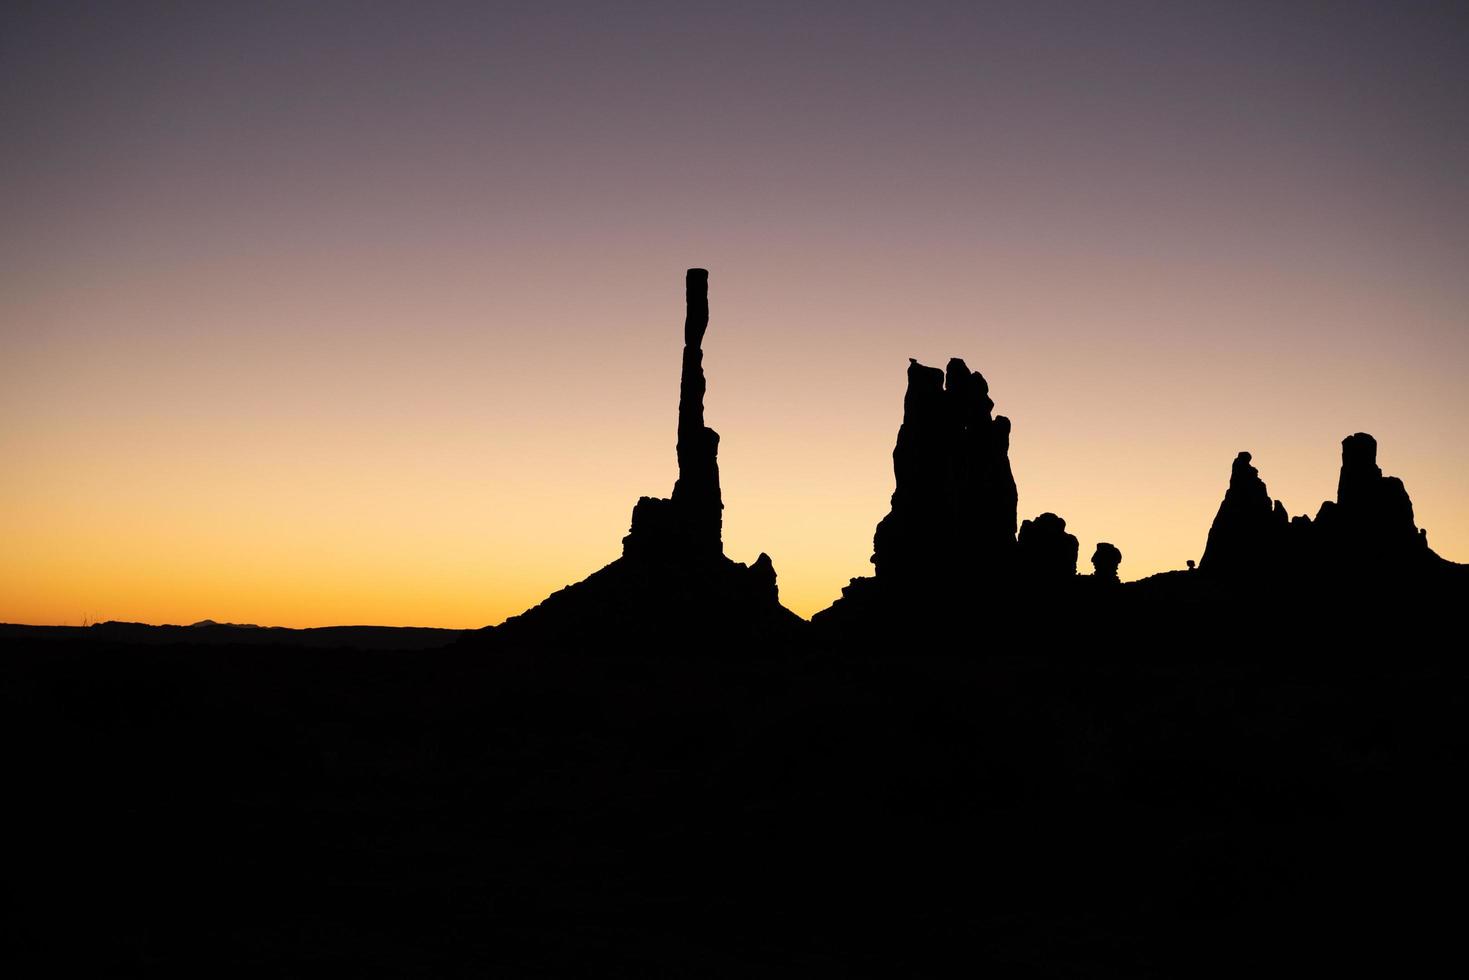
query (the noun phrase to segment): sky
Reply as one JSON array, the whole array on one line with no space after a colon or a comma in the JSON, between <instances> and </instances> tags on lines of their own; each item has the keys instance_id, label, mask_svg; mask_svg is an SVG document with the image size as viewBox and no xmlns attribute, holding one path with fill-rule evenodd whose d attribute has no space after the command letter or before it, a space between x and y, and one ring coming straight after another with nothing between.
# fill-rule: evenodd
<instances>
[{"instance_id":1,"label":"sky","mask_svg":"<svg viewBox=\"0 0 1469 980\"><path fill-rule=\"evenodd\" d=\"M1127 580L1197 561L1237 452L1249 450L1272 495L1298 515L1334 496L1343 436L1374 433L1383 470L1404 480L1431 545L1450 560L1469 559L1469 9L1420 2L794 3L200 2L4 3L0 23L0 622L227 621L293 626L365 623L471 628L499 622L618 557L635 499L672 489L684 269L710 269L707 423L720 432L726 554L739 561L770 553L785 604L805 616L828 605L851 577L870 573L872 528L887 510L907 358L938 366L957 355L988 378L997 412L1009 416L1021 519L1055 511L1081 541L1082 569L1098 540L1119 546Z\"/></svg>"}]
</instances>

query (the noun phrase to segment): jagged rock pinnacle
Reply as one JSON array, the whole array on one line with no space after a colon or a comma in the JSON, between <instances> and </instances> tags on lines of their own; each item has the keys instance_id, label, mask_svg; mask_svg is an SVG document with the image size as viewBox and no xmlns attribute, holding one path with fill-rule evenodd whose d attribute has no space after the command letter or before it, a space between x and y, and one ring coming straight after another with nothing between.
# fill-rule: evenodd
<instances>
[{"instance_id":1,"label":"jagged rock pinnacle","mask_svg":"<svg viewBox=\"0 0 1469 980\"><path fill-rule=\"evenodd\" d=\"M722 504L717 461L719 434L704 424L703 401L706 385L702 364L702 344L709 318L707 270L694 268L686 272L686 314L678 411L677 446L678 475L670 498L641 497L634 509L631 529L624 541L624 555L659 558L717 557L722 555Z\"/></svg>"},{"instance_id":2,"label":"jagged rock pinnacle","mask_svg":"<svg viewBox=\"0 0 1469 980\"><path fill-rule=\"evenodd\" d=\"M1283 508L1277 510L1258 471L1252 464L1250 452L1240 452L1233 461L1229 486L1209 532L1204 554L1200 563L1201 571L1216 574L1236 575L1260 568L1261 564L1276 556L1287 521Z\"/></svg>"},{"instance_id":3,"label":"jagged rock pinnacle","mask_svg":"<svg viewBox=\"0 0 1469 980\"><path fill-rule=\"evenodd\" d=\"M702 365L702 342L709 320L707 269L689 269L686 275L686 312L678 420L677 453L679 473L671 498L682 507L692 537L691 544L698 552L722 553L722 504L717 461L719 434L704 424L703 400L706 386Z\"/></svg>"}]
</instances>

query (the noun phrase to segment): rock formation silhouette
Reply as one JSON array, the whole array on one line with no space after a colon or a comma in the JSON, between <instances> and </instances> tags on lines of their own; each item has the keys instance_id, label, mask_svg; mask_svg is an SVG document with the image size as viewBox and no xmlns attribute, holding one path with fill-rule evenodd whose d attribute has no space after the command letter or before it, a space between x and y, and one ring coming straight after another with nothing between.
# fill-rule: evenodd
<instances>
[{"instance_id":1,"label":"rock formation silhouette","mask_svg":"<svg viewBox=\"0 0 1469 980\"><path fill-rule=\"evenodd\" d=\"M1112 616L1184 603L1208 602L1221 585L1277 586L1292 578L1324 587L1349 579L1367 582L1453 567L1430 551L1401 480L1381 474L1373 437L1361 432L1345 438L1337 500L1324 503L1316 517L1289 517L1283 504L1271 497L1248 451L1237 454L1229 486L1210 529L1198 576L1176 581L1169 573L1123 587L1119 577L1121 549L1102 541L1091 556L1093 574L1077 575L1079 543L1060 516L1047 511L1017 526L1018 493L1009 458L1011 422L994 411L986 378L955 357L941 370L909 359L902 417L893 451L894 489L888 511L873 534L872 576L853 578L836 601L811 621L852 638L863 630L905 642L917 631L956 637L976 629L992 644L1015 634L1003 615L1053 614L1059 609ZM780 604L774 565L764 553L749 565L730 560L723 553L718 433L705 423L703 341L709 325L708 272L690 268L685 276L685 311L676 437L678 475L669 497L639 497L618 560L497 627L478 631L464 642L545 647L635 640L648 647L685 651L717 645L748 649L752 639L792 638L806 625Z\"/></svg>"},{"instance_id":2,"label":"rock formation silhouette","mask_svg":"<svg viewBox=\"0 0 1469 980\"><path fill-rule=\"evenodd\" d=\"M1233 462L1229 485L1209 533L1199 569L1208 573L1229 576L1238 576L1263 571L1267 564L1278 559L1284 545L1288 522L1283 508L1278 502L1274 504L1249 452L1240 452Z\"/></svg>"},{"instance_id":3,"label":"rock formation silhouette","mask_svg":"<svg viewBox=\"0 0 1469 980\"><path fill-rule=\"evenodd\" d=\"M1228 490L1211 527L1199 571L1220 579L1271 582L1290 576L1306 576L1312 581L1330 582L1347 578L1369 581L1419 573L1445 563L1427 547L1426 534L1415 526L1412 503L1401 479L1385 476L1377 462L1377 442L1370 434L1358 432L1343 439L1337 500L1323 502L1314 521L1305 515L1290 518L1282 501L1272 501L1249 452L1240 452L1234 461Z\"/></svg>"},{"instance_id":4,"label":"rock formation silhouette","mask_svg":"<svg viewBox=\"0 0 1469 980\"><path fill-rule=\"evenodd\" d=\"M676 448L679 473L670 498L641 497L635 505L629 534L623 539L624 556L666 559L674 557L703 558L722 556L722 505L717 460L719 434L704 424L703 401L706 385L702 364L702 342L709 320L707 269L690 269L686 274L686 306ZM767 555L760 558L768 564Z\"/></svg>"},{"instance_id":5,"label":"rock formation silhouette","mask_svg":"<svg viewBox=\"0 0 1469 980\"><path fill-rule=\"evenodd\" d=\"M1075 576L1080 544L1076 537L1066 532L1066 521L1056 514L1047 512L1021 524L1017 540L1018 569L1023 577L1038 585L1063 584Z\"/></svg>"},{"instance_id":6,"label":"rock formation silhouette","mask_svg":"<svg viewBox=\"0 0 1469 980\"><path fill-rule=\"evenodd\" d=\"M910 358L903 413L893 453L895 487L889 512L878 524L874 532L873 577L853 579L829 612L841 617L857 612L854 606L942 605L1008 580L1013 575L1016 557L1017 491L1008 456L1010 419L993 414L987 381L958 358L951 359L943 372Z\"/></svg>"},{"instance_id":7,"label":"rock formation silhouette","mask_svg":"<svg viewBox=\"0 0 1469 980\"><path fill-rule=\"evenodd\" d=\"M703 400L706 388L702 344L709 323L708 270L688 269L685 281L686 303L676 445L678 476L669 498L641 497L634 505L629 533L623 539L623 556L579 583L557 591L536 607L499 625L475 632L468 642L535 646L636 641L649 648L682 652L739 644L755 638L786 637L806 623L779 603L776 573L768 554L761 553L752 565L736 562L724 556L722 542L722 501L717 460L719 435L704 423Z\"/></svg>"},{"instance_id":8,"label":"rock formation silhouette","mask_svg":"<svg viewBox=\"0 0 1469 980\"><path fill-rule=\"evenodd\" d=\"M993 407L983 375L969 370L962 359L952 358L943 372L910 359L903 417L892 456L896 483L889 514L875 528L873 562L878 578L911 587L959 577L970 578L1006 569L1012 561L1015 544L1017 492L1008 457L1010 422L1005 416L991 417Z\"/></svg>"},{"instance_id":9,"label":"rock formation silhouette","mask_svg":"<svg viewBox=\"0 0 1469 980\"><path fill-rule=\"evenodd\" d=\"M893 453L895 488L888 513L878 524L874 535L873 576L852 579L832 606L813 615L812 623L849 635L864 630L891 631L910 639L916 630L932 635L960 634L973 627L977 609L1004 602L1013 608L1054 606L1055 602L1092 603L1095 599L1088 577L1085 588L1076 570L1080 544L1061 517L1048 511L1016 527L1018 492L1008 455L1012 423L1005 415L994 415L987 380L956 357L941 371L910 358L902 419ZM1120 551L1104 543L1097 552L1099 579L1116 584ZM1009 632L1010 626L985 613L981 632L994 641Z\"/></svg>"},{"instance_id":10,"label":"rock formation silhouette","mask_svg":"<svg viewBox=\"0 0 1469 980\"><path fill-rule=\"evenodd\" d=\"M1400 478L1384 476L1377 462L1377 442L1371 435L1359 432L1345 438L1342 443L1342 462L1336 503L1324 502L1312 527L1324 558L1338 564L1339 569L1353 575L1391 574L1409 567L1422 566L1426 559L1436 558L1427 547L1426 536L1416 528L1411 500Z\"/></svg>"},{"instance_id":11,"label":"rock formation silhouette","mask_svg":"<svg viewBox=\"0 0 1469 980\"><path fill-rule=\"evenodd\" d=\"M1120 584L1118 571L1122 558L1121 550L1108 542L1101 542L1097 546L1091 560L1094 570L1094 578L1100 582L1115 584Z\"/></svg>"}]
</instances>

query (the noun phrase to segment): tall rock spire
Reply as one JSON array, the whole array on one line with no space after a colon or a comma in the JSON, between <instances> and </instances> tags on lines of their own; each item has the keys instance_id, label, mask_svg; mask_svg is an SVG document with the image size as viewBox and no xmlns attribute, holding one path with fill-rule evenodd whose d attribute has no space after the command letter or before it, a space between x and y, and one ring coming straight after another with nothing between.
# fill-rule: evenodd
<instances>
[{"instance_id":1,"label":"tall rock spire","mask_svg":"<svg viewBox=\"0 0 1469 980\"><path fill-rule=\"evenodd\" d=\"M686 270L686 307L676 446L678 475L670 498L640 497L635 504L622 556L581 581L556 591L538 605L482 633L482 642L531 648L560 646L580 650L612 649L630 643L645 651L681 655L715 651L748 651L763 645L783 643L805 627L802 619L780 605L776 572L770 557L762 552L750 565L726 558L722 546L722 503L717 460L719 435L704 424L702 344L709 318L706 269Z\"/></svg>"},{"instance_id":2,"label":"tall rock spire","mask_svg":"<svg viewBox=\"0 0 1469 980\"><path fill-rule=\"evenodd\" d=\"M635 505L630 532L623 540L625 556L650 558L705 558L722 556L722 504L717 461L719 434L704 424L703 400L706 386L702 363L702 343L709 321L707 269L686 270L686 313L678 414L677 453L679 473L670 498L641 497Z\"/></svg>"},{"instance_id":3,"label":"tall rock spire","mask_svg":"<svg viewBox=\"0 0 1469 980\"><path fill-rule=\"evenodd\" d=\"M677 455L679 474L672 492L672 500L682 510L691 538L690 543L698 553L722 554L722 504L717 463L718 433L704 424L703 402L706 386L702 363L702 342L709 320L707 269L689 269L686 274L686 312L677 434Z\"/></svg>"}]
</instances>

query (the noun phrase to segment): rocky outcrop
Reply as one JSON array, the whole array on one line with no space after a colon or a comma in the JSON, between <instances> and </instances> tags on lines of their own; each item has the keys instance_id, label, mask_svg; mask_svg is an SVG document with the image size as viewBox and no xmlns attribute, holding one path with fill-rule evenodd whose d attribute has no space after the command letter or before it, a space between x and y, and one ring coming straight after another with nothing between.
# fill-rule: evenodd
<instances>
[{"instance_id":1,"label":"rocky outcrop","mask_svg":"<svg viewBox=\"0 0 1469 980\"><path fill-rule=\"evenodd\" d=\"M1432 556L1424 534L1416 527L1411 500L1400 478L1384 476L1377 462L1377 442L1370 434L1358 432L1343 439L1337 501L1323 503L1314 523L1314 536L1321 555L1344 571L1357 575L1371 575L1418 565Z\"/></svg>"},{"instance_id":2,"label":"rocky outcrop","mask_svg":"<svg viewBox=\"0 0 1469 980\"><path fill-rule=\"evenodd\" d=\"M1278 557L1284 541L1288 521L1282 504L1272 501L1265 484L1254 466L1250 452L1240 452L1233 462L1229 486L1209 532L1200 568L1207 573L1231 576L1243 575L1259 570L1262 564Z\"/></svg>"},{"instance_id":3,"label":"rocky outcrop","mask_svg":"<svg viewBox=\"0 0 1469 980\"><path fill-rule=\"evenodd\" d=\"M954 357L943 372L910 359L903 417L893 455L895 486L890 511L875 528L873 561L878 579L904 588L985 579L1009 570L1015 553L1017 492L1008 457L1010 421L1003 416L991 416L993 406L985 379Z\"/></svg>"},{"instance_id":4,"label":"rocky outcrop","mask_svg":"<svg viewBox=\"0 0 1469 980\"><path fill-rule=\"evenodd\" d=\"M1415 526L1412 503L1401 480L1384 475L1376 461L1377 440L1363 432L1344 438L1337 500L1323 502L1314 521L1306 516L1289 517L1281 501L1272 501L1248 453L1240 453L1234 463L1230 484L1211 529L1200 569L1214 576L1232 579L1276 580L1291 576L1302 576L1327 582L1348 578L1381 579L1421 570L1440 560L1427 548L1426 535Z\"/></svg>"},{"instance_id":5,"label":"rocky outcrop","mask_svg":"<svg viewBox=\"0 0 1469 980\"><path fill-rule=\"evenodd\" d=\"M1017 570L1026 581L1035 585L1065 583L1075 577L1080 544L1076 537L1066 532L1066 521L1054 513L1047 512L1021 524L1017 541Z\"/></svg>"},{"instance_id":6,"label":"rocky outcrop","mask_svg":"<svg viewBox=\"0 0 1469 980\"><path fill-rule=\"evenodd\" d=\"M889 511L875 527L871 560L876 574L852 579L833 606L816 614L812 621L836 630L889 629L942 629L941 621L958 629L960 619L927 619L928 612L947 618L1017 587L1017 491L1008 456L1010 420L994 414L986 380L956 357L941 371L910 358L903 414L893 453L894 487Z\"/></svg>"},{"instance_id":7,"label":"rocky outcrop","mask_svg":"<svg viewBox=\"0 0 1469 980\"><path fill-rule=\"evenodd\" d=\"M1101 542L1097 546L1091 559L1094 571L1093 577L1098 582L1117 585L1120 581L1118 571L1122 558L1121 550L1109 543Z\"/></svg>"}]
</instances>

